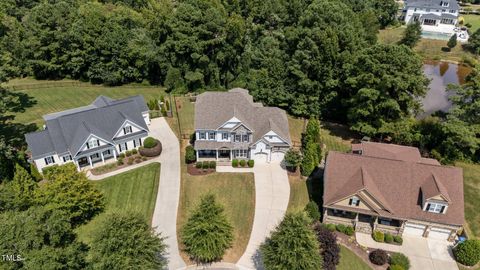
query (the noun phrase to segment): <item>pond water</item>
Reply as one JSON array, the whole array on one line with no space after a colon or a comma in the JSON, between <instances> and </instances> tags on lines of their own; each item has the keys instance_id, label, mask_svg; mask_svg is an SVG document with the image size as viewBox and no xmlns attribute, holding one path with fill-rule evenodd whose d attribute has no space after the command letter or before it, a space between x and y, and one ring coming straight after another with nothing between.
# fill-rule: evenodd
<instances>
[{"instance_id":1,"label":"pond water","mask_svg":"<svg viewBox=\"0 0 480 270\"><path fill-rule=\"evenodd\" d=\"M452 63L439 61L429 61L424 63L423 70L426 77L430 79L429 89L425 97L421 101L423 105L424 113L418 117L422 118L439 110L446 112L449 110L452 105L448 98L454 93L445 91L448 84L464 84L465 79L472 69L469 67Z\"/></svg>"}]
</instances>

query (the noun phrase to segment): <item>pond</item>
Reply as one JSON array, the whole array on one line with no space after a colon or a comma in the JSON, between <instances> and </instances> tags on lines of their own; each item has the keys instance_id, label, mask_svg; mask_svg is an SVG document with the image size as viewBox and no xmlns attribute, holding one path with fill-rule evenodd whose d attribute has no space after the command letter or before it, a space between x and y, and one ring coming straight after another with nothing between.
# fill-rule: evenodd
<instances>
[{"instance_id":1,"label":"pond","mask_svg":"<svg viewBox=\"0 0 480 270\"><path fill-rule=\"evenodd\" d=\"M420 119L437 111L440 110L445 112L449 110L452 105L448 98L454 93L445 91L448 84L461 84L465 83L465 79L472 69L469 67L452 63L440 61L428 61L424 63L423 70L426 77L430 79L429 89L425 97L421 101L423 105L424 113L419 116Z\"/></svg>"}]
</instances>

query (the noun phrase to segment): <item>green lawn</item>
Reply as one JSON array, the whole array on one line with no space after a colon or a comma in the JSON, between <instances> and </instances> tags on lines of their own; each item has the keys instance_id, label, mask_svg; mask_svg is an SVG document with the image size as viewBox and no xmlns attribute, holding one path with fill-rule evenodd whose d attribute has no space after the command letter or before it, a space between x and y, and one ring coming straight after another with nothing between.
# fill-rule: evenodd
<instances>
[{"instance_id":1,"label":"green lawn","mask_svg":"<svg viewBox=\"0 0 480 270\"><path fill-rule=\"evenodd\" d=\"M379 43L388 44L395 44L399 42L402 39L404 31L405 31L406 27L400 27L396 28L392 28L384 29L380 30L378 36L377 35Z\"/></svg>"},{"instance_id":2,"label":"green lawn","mask_svg":"<svg viewBox=\"0 0 480 270\"><path fill-rule=\"evenodd\" d=\"M106 208L104 212L88 223L78 228L77 231L79 238L86 243L90 242L92 233L97 226L98 222L107 212L114 211L119 211L123 212L130 211L135 211L141 213L150 224L153 215L158 188L160 171L160 163L153 163L103 180L93 182L96 187L103 192L106 200Z\"/></svg>"},{"instance_id":3,"label":"green lawn","mask_svg":"<svg viewBox=\"0 0 480 270\"><path fill-rule=\"evenodd\" d=\"M226 214L234 228L234 240L233 247L229 249L223 257L223 261L236 263L245 250L250 236L253 223L255 203L255 193L254 178L252 173L217 173L201 176L191 176L185 170L185 164L182 167L182 181L179 207L179 211L177 219L177 227L179 232L183 225L186 221L190 212L199 201L200 197L205 194L210 192L214 194L220 203L224 205ZM185 260L189 259L186 254L182 254Z\"/></svg>"},{"instance_id":4,"label":"green lawn","mask_svg":"<svg viewBox=\"0 0 480 270\"><path fill-rule=\"evenodd\" d=\"M304 210L304 209L306 205L309 201L309 195L307 186L307 182L296 177L289 176L290 190L290 195L289 202L287 210L287 212L294 212Z\"/></svg>"},{"instance_id":5,"label":"green lawn","mask_svg":"<svg viewBox=\"0 0 480 270\"><path fill-rule=\"evenodd\" d=\"M351 251L347 248L341 245L340 246L340 262L338 266L335 268L338 270L370 270L371 268L364 261Z\"/></svg>"},{"instance_id":6,"label":"green lawn","mask_svg":"<svg viewBox=\"0 0 480 270\"><path fill-rule=\"evenodd\" d=\"M86 83L77 83L74 85L65 85L75 81L38 81L30 79L23 79L19 80L13 80L5 85L12 87L14 86L17 92L23 93L31 97L36 104L26 109L25 113L20 113L16 115L15 122L26 124L31 123L35 123L40 127L43 123L42 116L49 113L60 111L90 104L97 96L102 95L108 96L112 98L122 98L139 94L143 95L146 100L156 97L157 98L164 93L164 88L147 86L136 84L117 87L107 87L100 85L94 85Z\"/></svg>"},{"instance_id":7,"label":"green lawn","mask_svg":"<svg viewBox=\"0 0 480 270\"><path fill-rule=\"evenodd\" d=\"M176 97L176 101L181 130L183 134L187 134L189 135L193 133L194 131L194 121L195 103L191 102L189 98L187 97Z\"/></svg>"},{"instance_id":8,"label":"green lawn","mask_svg":"<svg viewBox=\"0 0 480 270\"><path fill-rule=\"evenodd\" d=\"M472 14L468 14L470 15L462 15L460 16L464 18L464 25L468 23L469 23L473 26L470 28L470 32L473 33L480 28L480 15Z\"/></svg>"},{"instance_id":9,"label":"green lawn","mask_svg":"<svg viewBox=\"0 0 480 270\"><path fill-rule=\"evenodd\" d=\"M464 199L465 209L466 229L468 234L475 237L480 238L480 201L479 197L480 191L480 164L470 164L461 162L457 162L456 166L463 168L464 180Z\"/></svg>"}]
</instances>

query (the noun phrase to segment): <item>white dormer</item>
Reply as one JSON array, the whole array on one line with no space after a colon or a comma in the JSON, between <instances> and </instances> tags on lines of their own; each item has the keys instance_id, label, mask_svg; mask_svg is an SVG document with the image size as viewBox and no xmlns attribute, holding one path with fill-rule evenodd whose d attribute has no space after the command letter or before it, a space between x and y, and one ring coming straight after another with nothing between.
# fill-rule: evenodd
<instances>
[{"instance_id":1,"label":"white dormer","mask_svg":"<svg viewBox=\"0 0 480 270\"><path fill-rule=\"evenodd\" d=\"M222 125L218 128L229 129L230 129L234 127L238 124L242 122L238 119L239 118L233 117L227 121Z\"/></svg>"},{"instance_id":2,"label":"white dormer","mask_svg":"<svg viewBox=\"0 0 480 270\"><path fill-rule=\"evenodd\" d=\"M128 120L125 120L124 122L116 133L114 137L114 138L121 137L134 133L145 130L132 122Z\"/></svg>"},{"instance_id":3,"label":"white dormer","mask_svg":"<svg viewBox=\"0 0 480 270\"><path fill-rule=\"evenodd\" d=\"M269 132L265 134L263 138L269 143L286 143L286 141L273 131L269 131Z\"/></svg>"}]
</instances>

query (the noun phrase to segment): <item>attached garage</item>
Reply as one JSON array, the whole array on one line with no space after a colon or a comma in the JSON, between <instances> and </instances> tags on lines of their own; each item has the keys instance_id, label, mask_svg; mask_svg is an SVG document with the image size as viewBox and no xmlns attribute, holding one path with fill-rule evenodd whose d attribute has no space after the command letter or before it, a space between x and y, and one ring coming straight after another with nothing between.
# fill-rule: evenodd
<instances>
[{"instance_id":1,"label":"attached garage","mask_svg":"<svg viewBox=\"0 0 480 270\"><path fill-rule=\"evenodd\" d=\"M428 237L429 238L437 239L442 240L448 240L451 230L447 229L432 227L429 232Z\"/></svg>"},{"instance_id":2,"label":"attached garage","mask_svg":"<svg viewBox=\"0 0 480 270\"><path fill-rule=\"evenodd\" d=\"M426 226L424 225L417 224L411 223L406 223L405 225L403 234L405 235L414 236L423 236Z\"/></svg>"},{"instance_id":3,"label":"attached garage","mask_svg":"<svg viewBox=\"0 0 480 270\"><path fill-rule=\"evenodd\" d=\"M253 159L256 161L254 162L263 163L267 162L268 154L264 152L259 152L254 154Z\"/></svg>"},{"instance_id":4,"label":"attached garage","mask_svg":"<svg viewBox=\"0 0 480 270\"><path fill-rule=\"evenodd\" d=\"M284 157L285 154L282 152L278 152L278 151L276 152L272 152L271 157L271 161L274 162L279 162L283 161Z\"/></svg>"}]
</instances>

